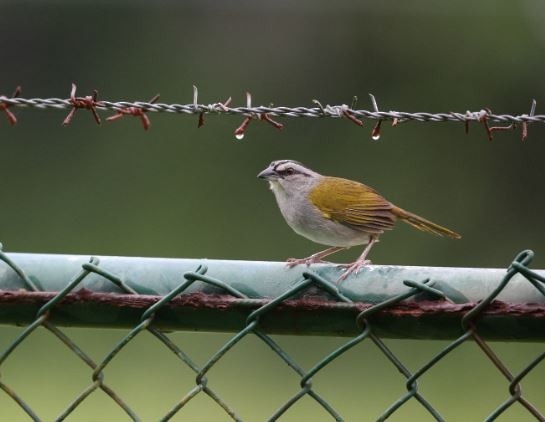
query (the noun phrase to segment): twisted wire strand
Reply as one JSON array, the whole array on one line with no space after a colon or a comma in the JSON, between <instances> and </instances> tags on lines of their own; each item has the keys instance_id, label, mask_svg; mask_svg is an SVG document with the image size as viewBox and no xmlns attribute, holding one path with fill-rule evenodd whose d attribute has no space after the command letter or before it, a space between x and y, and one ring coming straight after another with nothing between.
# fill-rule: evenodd
<instances>
[{"instance_id":1,"label":"twisted wire strand","mask_svg":"<svg viewBox=\"0 0 545 422\"><path fill-rule=\"evenodd\" d=\"M101 110L110 110L117 111L129 108L138 108L148 112L162 112L195 115L203 113L208 114L214 113L219 114L242 115L246 116L267 114L273 116L299 118L304 117L317 118L321 117L338 118L344 117L346 113L358 118L373 120L392 120L405 121L410 120L424 122L480 122L484 119L494 122L503 123L545 123L545 115L522 114L518 115L506 114L496 114L484 109L477 111L436 113L418 112L382 111L358 110L352 109L347 105L328 105L324 107L297 107L275 106L233 107L226 106L222 103L202 104L178 104L154 103L138 101L120 101L116 102L101 100L96 102L96 109ZM0 103L9 106L45 109L70 109L74 107L70 99L50 98L28 98L0 96Z\"/></svg>"}]
</instances>

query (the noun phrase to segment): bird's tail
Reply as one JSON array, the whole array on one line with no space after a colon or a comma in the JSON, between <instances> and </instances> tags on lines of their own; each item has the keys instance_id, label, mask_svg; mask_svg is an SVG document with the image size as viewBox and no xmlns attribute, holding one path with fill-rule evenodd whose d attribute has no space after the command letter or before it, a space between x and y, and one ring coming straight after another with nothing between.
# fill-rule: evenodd
<instances>
[{"instance_id":1,"label":"bird's tail","mask_svg":"<svg viewBox=\"0 0 545 422\"><path fill-rule=\"evenodd\" d=\"M441 226L436 224L417 215L404 210L398 207L394 207L392 210L395 215L402 220L414 227L422 231L430 233L441 236L445 236L456 239L460 239L461 235L453 231Z\"/></svg>"}]
</instances>

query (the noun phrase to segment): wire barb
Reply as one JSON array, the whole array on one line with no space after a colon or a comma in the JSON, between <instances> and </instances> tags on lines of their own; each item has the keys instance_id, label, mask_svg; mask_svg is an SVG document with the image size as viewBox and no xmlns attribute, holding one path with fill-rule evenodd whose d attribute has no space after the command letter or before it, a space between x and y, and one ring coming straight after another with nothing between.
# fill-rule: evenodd
<instances>
[{"instance_id":1,"label":"wire barb","mask_svg":"<svg viewBox=\"0 0 545 422\"><path fill-rule=\"evenodd\" d=\"M5 115L9 122L12 126L16 124L17 122L16 116L9 110L9 107L12 107L13 105L3 101L1 102L0 103L0 110L4 111ZM11 97L12 99L15 98L19 97L22 89L21 86L17 86L13 93Z\"/></svg>"},{"instance_id":2,"label":"wire barb","mask_svg":"<svg viewBox=\"0 0 545 422\"><path fill-rule=\"evenodd\" d=\"M484 126L487 133L488 140L491 141L493 140L493 133L497 131L505 131L514 129L516 127L514 123L509 124L511 125L505 126L489 126L488 119L488 114L492 114L491 110L487 108L488 109L482 110L485 113L482 113L481 121L482 121Z\"/></svg>"},{"instance_id":3,"label":"wire barb","mask_svg":"<svg viewBox=\"0 0 545 422\"><path fill-rule=\"evenodd\" d=\"M91 111L96 122L99 126L101 123L101 119L97 112L96 107L100 104L97 100L98 96L98 91L93 89L93 95L89 96L81 97L75 97L77 87L75 83L72 83L72 87L69 101L72 106L72 108L69 113L64 120L62 124L64 127L70 124L78 108L87 109Z\"/></svg>"},{"instance_id":4,"label":"wire barb","mask_svg":"<svg viewBox=\"0 0 545 422\"><path fill-rule=\"evenodd\" d=\"M198 128L202 127L204 124L204 111L199 111L198 96L198 89L196 85L193 85L193 106L196 113L198 113Z\"/></svg>"},{"instance_id":5,"label":"wire barb","mask_svg":"<svg viewBox=\"0 0 545 422\"><path fill-rule=\"evenodd\" d=\"M382 120L378 120L371 133L371 136L373 140L378 140L380 139L381 133L380 134ZM375 97L373 94L369 93L369 97L370 97L372 103L373 109L376 113L380 113ZM398 124L397 120L396 122L396 126Z\"/></svg>"},{"instance_id":6,"label":"wire barb","mask_svg":"<svg viewBox=\"0 0 545 422\"><path fill-rule=\"evenodd\" d=\"M489 126L489 120L492 113L490 109L486 108L477 113L477 121L483 123L487 135L488 141L493 141L493 132L506 131L513 130L517 128L517 122L513 121L507 126ZM521 133L521 141L525 141L528 136L528 125L531 121L526 120L522 120L521 125L522 128ZM535 116L536 102L535 98L532 102L530 114L524 114L519 117L525 118L532 118ZM469 132L469 120L465 120L465 130L466 136ZM471 113L470 111L466 111L466 116L470 117Z\"/></svg>"},{"instance_id":7,"label":"wire barb","mask_svg":"<svg viewBox=\"0 0 545 422\"><path fill-rule=\"evenodd\" d=\"M344 104L340 106L340 109L341 115L345 117L354 123L359 126L363 126L364 122L356 117L353 113L353 110L350 108L345 104Z\"/></svg>"},{"instance_id":8,"label":"wire barb","mask_svg":"<svg viewBox=\"0 0 545 422\"><path fill-rule=\"evenodd\" d=\"M524 121L523 123L522 121L522 131L521 140L524 142L528 136L528 126L529 122ZM535 99L533 99L531 105L531 110L529 116L530 117L534 117L537 104L537 103Z\"/></svg>"},{"instance_id":9,"label":"wire barb","mask_svg":"<svg viewBox=\"0 0 545 422\"><path fill-rule=\"evenodd\" d=\"M241 125L235 129L234 133L236 140L242 140L250 123L254 119L261 120L266 122L270 124L274 127L280 130L283 129L284 125L276 121L271 118L270 113L265 113L261 112L249 111L246 116ZM250 92L246 92L246 97L247 101L246 110L252 110L252 97ZM229 97L229 102L231 99Z\"/></svg>"},{"instance_id":10,"label":"wire barb","mask_svg":"<svg viewBox=\"0 0 545 422\"><path fill-rule=\"evenodd\" d=\"M140 117L144 130L148 130L151 126L151 122L149 118L146 114L147 110L146 110L141 107L130 106L117 110L116 114L105 119L110 122L115 121L120 119L126 115L132 115L130 116ZM155 104L160 98L160 94L157 94L149 100L148 104Z\"/></svg>"},{"instance_id":11,"label":"wire barb","mask_svg":"<svg viewBox=\"0 0 545 422\"><path fill-rule=\"evenodd\" d=\"M321 111L321 116L319 117L327 117L327 113L326 113L325 109L319 100L315 99L313 99L312 102L316 104L318 106L320 113Z\"/></svg>"}]
</instances>

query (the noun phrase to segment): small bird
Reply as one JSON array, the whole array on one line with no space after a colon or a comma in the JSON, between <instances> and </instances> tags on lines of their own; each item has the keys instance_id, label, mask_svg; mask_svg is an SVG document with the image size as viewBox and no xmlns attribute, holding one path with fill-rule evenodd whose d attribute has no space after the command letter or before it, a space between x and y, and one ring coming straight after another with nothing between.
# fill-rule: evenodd
<instances>
[{"instance_id":1,"label":"small bird","mask_svg":"<svg viewBox=\"0 0 545 422\"><path fill-rule=\"evenodd\" d=\"M339 283L352 273L357 273L361 268L370 263L366 258L373 245L377 242L380 235L386 230L392 229L396 220L400 219L421 231L457 239L462 238L459 234L396 206L388 201L372 188L356 181L335 177L324 176L306 167L302 163L292 160L278 160L273 162L256 177L268 180L282 214L289 226L298 234L318 243L330 246L330 248L302 259L288 259L288 267L304 264L309 265L320 262L327 256L353 246L366 244L363 253L354 263L346 265L347 269L337 281Z\"/></svg>"}]
</instances>

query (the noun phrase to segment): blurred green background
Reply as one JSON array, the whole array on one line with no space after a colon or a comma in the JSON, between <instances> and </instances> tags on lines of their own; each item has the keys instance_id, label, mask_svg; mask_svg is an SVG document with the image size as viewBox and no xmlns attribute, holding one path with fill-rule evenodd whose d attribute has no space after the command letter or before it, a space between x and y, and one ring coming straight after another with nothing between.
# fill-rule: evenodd
<instances>
[{"instance_id":1,"label":"blurred green background","mask_svg":"<svg viewBox=\"0 0 545 422\"><path fill-rule=\"evenodd\" d=\"M243 119L232 116L208 116L205 127L197 130L197 117L151 114L152 128L146 133L138 120L129 117L97 127L88 112L78 111L70 127L60 127L66 111L14 109L20 123L13 127L0 115L1 239L8 251L84 254L275 260L309 255L319 247L293 233L285 224L266 185L254 176L273 159L297 159L323 173L358 179L376 188L392 202L463 234L461 241L433 237L404 225L385 235L370 256L376 264L506 267L517 252L529 247L538 253L533 267L545 267L543 169L545 127L531 125L527 142L521 144L519 131L497 133L493 142L488 142L483 126L473 124L467 137L461 124L408 122L394 128L384 124L381 141L371 141L372 121L362 129L343 119L283 119L284 131L253 121L244 140L236 142L232 133ZM199 87L201 103L214 103L232 96L235 105L245 105L245 90L252 92L254 105L311 106L314 97L326 104L350 103L353 94L360 96L359 108L370 108L367 92L374 93L382 110L435 112L477 110L486 106L499 113L528 114L532 97L538 100L538 115L545 111L545 28L542 24L545 8L541 2L456 1L439 3L429 0L371 2L341 1L214 2L210 0L183 2L0 2L0 92L8 94L21 83L24 97L68 97L71 82L77 82L79 96L98 88L99 98L111 100L146 100L161 92L161 102L191 103L193 83ZM45 420L52 420L91 380L90 371L46 331L36 333L3 365L2 380L19 392ZM299 388L297 377L257 339L247 339L210 373L210 383L245 420L264 420ZM194 376L149 335L142 335L115 359L104 378L145 420L156 420L194 385ZM464 345L422 378L421 391L448 420L481 420L508 396L508 384L472 343ZM349 420L372 420L405 391L402 377L371 344L363 343L316 376L314 386ZM301 337L275 337L306 369L346 339ZM216 334L175 333L172 337L201 365L231 336ZM95 359L101 361L125 331L66 330ZM416 370L443 347L445 342L387 341L411 370ZM123 420L124 414L100 391L87 400L69 420ZM541 344L496 344L492 345L515 373L544 348ZM207 421L226 420L220 409L203 395L178 414L175 420ZM545 368L542 364L523 381L526 396L544 410ZM330 419L311 399L305 398L283 418L288 421ZM0 420L26 420L25 416L5 394L0 394ZM418 404L409 403L392 420L430 420ZM5 349L21 329L0 326L0 350ZM500 420L533 420L516 404ZM361 251L354 249L337 257L349 261Z\"/></svg>"}]
</instances>

